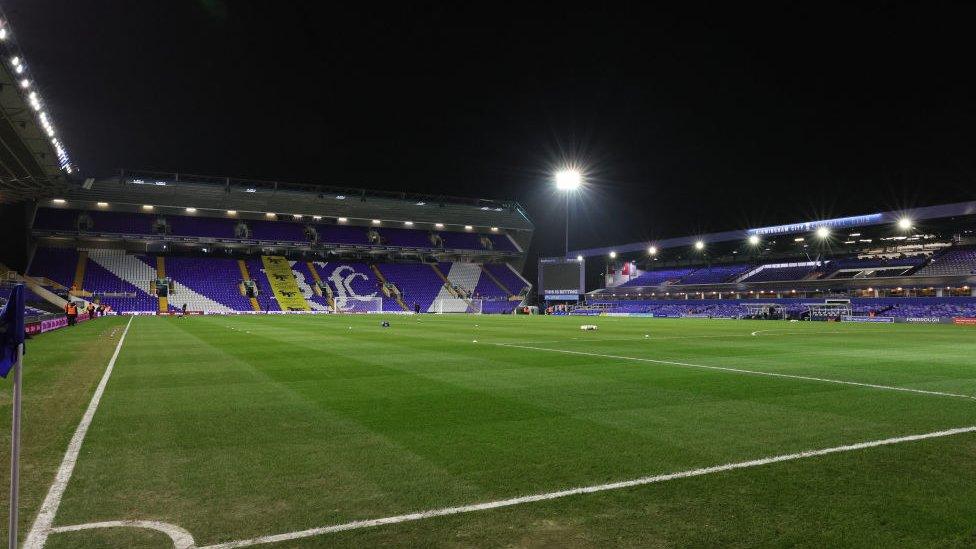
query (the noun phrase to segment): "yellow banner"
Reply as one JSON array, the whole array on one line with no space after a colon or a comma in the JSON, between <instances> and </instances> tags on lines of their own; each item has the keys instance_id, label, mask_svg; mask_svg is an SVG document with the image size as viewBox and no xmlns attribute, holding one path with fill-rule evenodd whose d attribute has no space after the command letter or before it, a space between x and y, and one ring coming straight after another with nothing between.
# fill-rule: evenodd
<instances>
[{"instance_id":1,"label":"yellow banner","mask_svg":"<svg viewBox=\"0 0 976 549\"><path fill-rule=\"evenodd\" d=\"M282 310L310 310L309 305L300 290L289 262L286 258L279 256L261 256L266 276L279 305Z\"/></svg>"}]
</instances>

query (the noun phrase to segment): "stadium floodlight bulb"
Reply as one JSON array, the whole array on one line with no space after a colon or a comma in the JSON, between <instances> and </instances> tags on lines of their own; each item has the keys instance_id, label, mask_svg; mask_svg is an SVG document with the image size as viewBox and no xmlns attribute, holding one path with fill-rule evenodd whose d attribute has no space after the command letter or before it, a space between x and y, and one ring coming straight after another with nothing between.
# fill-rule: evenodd
<instances>
[{"instance_id":1,"label":"stadium floodlight bulb","mask_svg":"<svg viewBox=\"0 0 976 549\"><path fill-rule=\"evenodd\" d=\"M99 202L98 201L97 206L101 208L105 208L109 206L110 205L106 202Z\"/></svg>"},{"instance_id":2,"label":"stadium floodlight bulb","mask_svg":"<svg viewBox=\"0 0 976 549\"><path fill-rule=\"evenodd\" d=\"M442 223L435 223L434 227L440 229L444 228L444 224Z\"/></svg>"},{"instance_id":3,"label":"stadium floodlight bulb","mask_svg":"<svg viewBox=\"0 0 976 549\"><path fill-rule=\"evenodd\" d=\"M413 226L413 222L411 221L405 221L404 224L406 226Z\"/></svg>"},{"instance_id":4,"label":"stadium floodlight bulb","mask_svg":"<svg viewBox=\"0 0 976 549\"><path fill-rule=\"evenodd\" d=\"M19 66L21 62L20 58L18 56L14 56L11 60L11 64L15 66Z\"/></svg>"},{"instance_id":5,"label":"stadium floodlight bulb","mask_svg":"<svg viewBox=\"0 0 976 549\"><path fill-rule=\"evenodd\" d=\"M704 249L705 248L705 244L703 241L699 240L700 241L695 242L695 249L700 251Z\"/></svg>"},{"instance_id":6,"label":"stadium floodlight bulb","mask_svg":"<svg viewBox=\"0 0 976 549\"><path fill-rule=\"evenodd\" d=\"M148 205L143 205L142 208L143 210L150 211L154 209L154 207L155 206L151 205L146 204Z\"/></svg>"},{"instance_id":7,"label":"stadium floodlight bulb","mask_svg":"<svg viewBox=\"0 0 976 549\"><path fill-rule=\"evenodd\" d=\"M192 207L188 207L184 210L188 213L194 213L198 210L196 208Z\"/></svg>"},{"instance_id":8,"label":"stadium floodlight bulb","mask_svg":"<svg viewBox=\"0 0 976 549\"><path fill-rule=\"evenodd\" d=\"M276 214L272 212L266 212L266 217L270 218L274 218Z\"/></svg>"},{"instance_id":9,"label":"stadium floodlight bulb","mask_svg":"<svg viewBox=\"0 0 976 549\"><path fill-rule=\"evenodd\" d=\"M346 223L348 220L348 218L344 217L340 217L336 220L340 223Z\"/></svg>"},{"instance_id":10,"label":"stadium floodlight bulb","mask_svg":"<svg viewBox=\"0 0 976 549\"><path fill-rule=\"evenodd\" d=\"M65 204L67 200L59 198L56 198L52 200L53 203L58 204Z\"/></svg>"},{"instance_id":11,"label":"stadium floodlight bulb","mask_svg":"<svg viewBox=\"0 0 976 549\"><path fill-rule=\"evenodd\" d=\"M318 215L314 215L313 218L313 220L321 220L322 218L322 216Z\"/></svg>"},{"instance_id":12,"label":"stadium floodlight bulb","mask_svg":"<svg viewBox=\"0 0 976 549\"><path fill-rule=\"evenodd\" d=\"M21 87L26 89L27 88L30 86L30 81L27 79L25 78L20 81L20 83Z\"/></svg>"},{"instance_id":13,"label":"stadium floodlight bulb","mask_svg":"<svg viewBox=\"0 0 976 549\"><path fill-rule=\"evenodd\" d=\"M302 219L302 215L300 214L293 214L293 218L297 220L298 220Z\"/></svg>"},{"instance_id":14,"label":"stadium floodlight bulb","mask_svg":"<svg viewBox=\"0 0 976 549\"><path fill-rule=\"evenodd\" d=\"M377 219L373 219L372 222L373 225L377 225L381 224L381 220Z\"/></svg>"},{"instance_id":15,"label":"stadium floodlight bulb","mask_svg":"<svg viewBox=\"0 0 976 549\"><path fill-rule=\"evenodd\" d=\"M498 232L499 230L499 228L497 227L492 227L489 229L493 232Z\"/></svg>"},{"instance_id":16,"label":"stadium floodlight bulb","mask_svg":"<svg viewBox=\"0 0 976 549\"><path fill-rule=\"evenodd\" d=\"M8 32L6 28L0 28L0 41L6 40L8 35Z\"/></svg>"},{"instance_id":17,"label":"stadium floodlight bulb","mask_svg":"<svg viewBox=\"0 0 976 549\"><path fill-rule=\"evenodd\" d=\"M570 191L577 190L582 184L582 173L577 169L571 168L558 171L555 175L555 180L557 189L565 191Z\"/></svg>"},{"instance_id":18,"label":"stadium floodlight bulb","mask_svg":"<svg viewBox=\"0 0 976 549\"><path fill-rule=\"evenodd\" d=\"M912 227L912 221L909 217L904 217L898 220L898 227L903 230L910 230Z\"/></svg>"},{"instance_id":19,"label":"stadium floodlight bulb","mask_svg":"<svg viewBox=\"0 0 976 549\"><path fill-rule=\"evenodd\" d=\"M830 229L825 226L821 226L816 229L816 235L821 239L827 239L830 235Z\"/></svg>"},{"instance_id":20,"label":"stadium floodlight bulb","mask_svg":"<svg viewBox=\"0 0 976 549\"><path fill-rule=\"evenodd\" d=\"M237 211L235 210L227 210L227 215L233 216L237 215Z\"/></svg>"},{"instance_id":21,"label":"stadium floodlight bulb","mask_svg":"<svg viewBox=\"0 0 976 549\"><path fill-rule=\"evenodd\" d=\"M613 259L617 257L617 253L615 251L611 251L609 254L609 256L612 260Z\"/></svg>"},{"instance_id":22,"label":"stadium floodlight bulb","mask_svg":"<svg viewBox=\"0 0 976 549\"><path fill-rule=\"evenodd\" d=\"M658 252L658 248L657 250L656 246L650 246L648 249L648 253L653 256L657 254Z\"/></svg>"},{"instance_id":23,"label":"stadium floodlight bulb","mask_svg":"<svg viewBox=\"0 0 976 549\"><path fill-rule=\"evenodd\" d=\"M473 230L473 226L469 225L466 225L464 226L465 230L469 231Z\"/></svg>"},{"instance_id":24,"label":"stadium floodlight bulb","mask_svg":"<svg viewBox=\"0 0 976 549\"><path fill-rule=\"evenodd\" d=\"M760 243L760 239L758 235L753 234L748 237L748 243L751 245L757 245Z\"/></svg>"},{"instance_id":25,"label":"stadium floodlight bulb","mask_svg":"<svg viewBox=\"0 0 976 549\"><path fill-rule=\"evenodd\" d=\"M583 257L582 255L577 255L576 259L578 262L582 262L584 258Z\"/></svg>"}]
</instances>

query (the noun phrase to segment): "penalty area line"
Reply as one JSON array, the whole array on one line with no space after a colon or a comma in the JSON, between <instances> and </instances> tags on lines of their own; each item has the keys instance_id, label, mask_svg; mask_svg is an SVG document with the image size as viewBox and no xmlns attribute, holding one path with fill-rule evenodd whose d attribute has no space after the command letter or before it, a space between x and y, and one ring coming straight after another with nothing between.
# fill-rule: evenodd
<instances>
[{"instance_id":1,"label":"penalty area line","mask_svg":"<svg viewBox=\"0 0 976 549\"><path fill-rule=\"evenodd\" d=\"M624 360L682 367L702 369L742 374L764 376L853 386L928 395L976 400L976 396L946 392L885 385L800 375L769 372L728 367L705 365L657 359L605 354L589 352L547 348L522 345L499 343L494 343L495 346L586 356L619 360Z\"/></svg>"},{"instance_id":2,"label":"penalty area line","mask_svg":"<svg viewBox=\"0 0 976 549\"><path fill-rule=\"evenodd\" d=\"M578 495L608 491L659 483L672 480L694 477L803 459L878 447L976 432L976 425L921 434L903 436L781 455L678 472L663 474L604 484L580 487L501 500L424 511L375 519L355 521L341 524L222 543L202 547L198 549L229 549L289 541L346 531L421 520L431 518L509 507L529 503L558 499Z\"/></svg>"},{"instance_id":3,"label":"penalty area line","mask_svg":"<svg viewBox=\"0 0 976 549\"><path fill-rule=\"evenodd\" d=\"M79 455L81 447L104 392L127 334L134 318L132 315L126 325L113 354L84 414L75 431L70 441L66 452L52 484L23 545L23 549L39 549L43 547L52 528L53 521L57 513L62 498L71 477Z\"/></svg>"}]
</instances>

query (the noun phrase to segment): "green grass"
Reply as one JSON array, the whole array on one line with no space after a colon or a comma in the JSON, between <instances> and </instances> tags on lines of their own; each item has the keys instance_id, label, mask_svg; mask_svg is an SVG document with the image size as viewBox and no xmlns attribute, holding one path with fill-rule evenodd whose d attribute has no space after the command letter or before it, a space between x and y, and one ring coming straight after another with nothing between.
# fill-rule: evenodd
<instances>
[{"instance_id":1,"label":"green grass","mask_svg":"<svg viewBox=\"0 0 976 549\"><path fill-rule=\"evenodd\" d=\"M976 334L971 327L598 318L599 332L579 332L580 319L458 316L388 317L393 327L380 328L381 316L135 318L55 521L56 526L118 519L153 519L189 529L199 545L684 470L787 453L976 424L976 400L630 361L593 355L637 357L976 395ZM976 538L976 434L965 434L495 510L346 532L284 543L275 547L467 546L972 546ZM107 335L123 321L109 319L38 337L31 345L26 382L24 531L29 527L115 343ZM156 533L120 529L51 535L48 547L111 546L167 547L168 539ZM495 342L592 353L578 355L495 346Z\"/></svg>"}]
</instances>

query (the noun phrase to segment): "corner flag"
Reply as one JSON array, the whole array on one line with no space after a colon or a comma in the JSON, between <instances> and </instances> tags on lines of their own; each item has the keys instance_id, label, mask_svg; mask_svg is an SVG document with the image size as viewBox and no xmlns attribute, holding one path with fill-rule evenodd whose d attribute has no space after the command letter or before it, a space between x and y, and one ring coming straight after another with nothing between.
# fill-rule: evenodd
<instances>
[{"instance_id":1,"label":"corner flag","mask_svg":"<svg viewBox=\"0 0 976 549\"><path fill-rule=\"evenodd\" d=\"M24 314L24 286L19 284L14 287L7 302L0 311L0 376L5 378L18 359L18 346L24 342L25 335Z\"/></svg>"}]
</instances>

